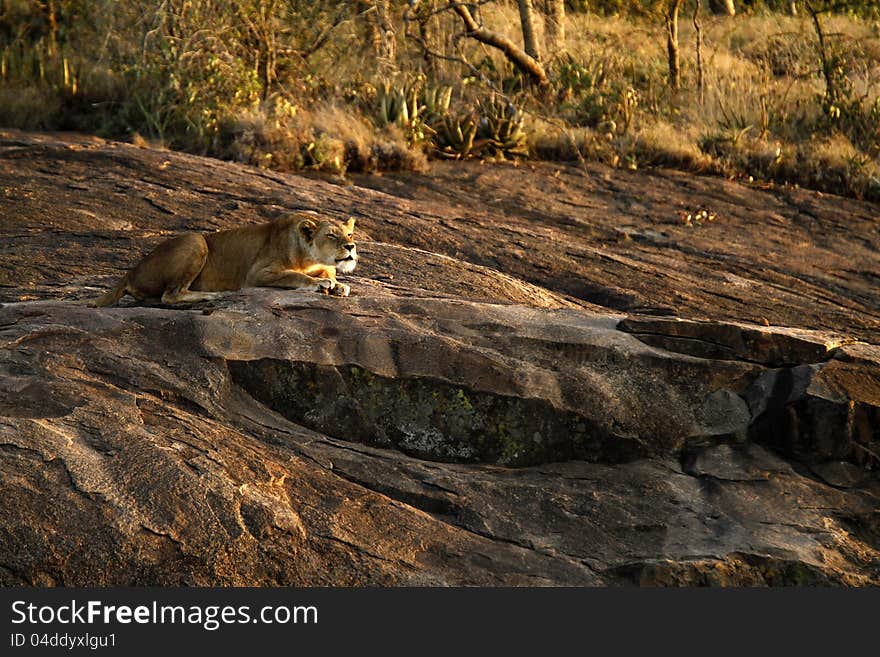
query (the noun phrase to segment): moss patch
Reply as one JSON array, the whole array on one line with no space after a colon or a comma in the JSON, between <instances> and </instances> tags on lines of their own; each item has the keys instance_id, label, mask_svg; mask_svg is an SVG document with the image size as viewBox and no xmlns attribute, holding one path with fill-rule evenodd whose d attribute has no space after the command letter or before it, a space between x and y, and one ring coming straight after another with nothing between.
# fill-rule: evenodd
<instances>
[{"instance_id":1,"label":"moss patch","mask_svg":"<svg viewBox=\"0 0 880 657\"><path fill-rule=\"evenodd\" d=\"M333 437L393 448L417 457L443 461L495 463L518 466L574 459L619 462L639 456L636 443L601 431L585 417L554 408L547 401L498 395L474 390L432 379L381 377L354 365L323 366L310 363L264 359L228 363L233 380L260 401L293 421Z\"/></svg>"}]
</instances>

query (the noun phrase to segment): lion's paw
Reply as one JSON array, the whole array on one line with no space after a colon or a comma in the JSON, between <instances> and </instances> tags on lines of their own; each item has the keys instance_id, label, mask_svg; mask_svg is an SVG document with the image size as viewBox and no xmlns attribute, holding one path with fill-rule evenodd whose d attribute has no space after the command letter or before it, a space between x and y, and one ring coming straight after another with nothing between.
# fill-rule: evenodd
<instances>
[{"instance_id":1,"label":"lion's paw","mask_svg":"<svg viewBox=\"0 0 880 657\"><path fill-rule=\"evenodd\" d=\"M341 283L337 281L335 286L330 293L332 295L345 297L349 296L350 292L350 286L344 283Z\"/></svg>"},{"instance_id":2,"label":"lion's paw","mask_svg":"<svg viewBox=\"0 0 880 657\"><path fill-rule=\"evenodd\" d=\"M336 282L331 279L327 278L315 278L316 286L315 290L320 293L329 294L337 286Z\"/></svg>"}]
</instances>

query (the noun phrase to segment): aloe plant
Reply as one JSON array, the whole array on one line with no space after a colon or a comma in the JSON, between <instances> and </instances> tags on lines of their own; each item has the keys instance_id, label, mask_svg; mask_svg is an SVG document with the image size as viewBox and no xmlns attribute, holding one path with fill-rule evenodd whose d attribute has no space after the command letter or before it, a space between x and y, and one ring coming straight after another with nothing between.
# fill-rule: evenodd
<instances>
[{"instance_id":1,"label":"aloe plant","mask_svg":"<svg viewBox=\"0 0 880 657\"><path fill-rule=\"evenodd\" d=\"M436 85L423 88L421 94L421 100L425 122L429 125L434 122L441 119L449 113L453 90L451 86L443 85Z\"/></svg>"},{"instance_id":2,"label":"aloe plant","mask_svg":"<svg viewBox=\"0 0 880 657\"><path fill-rule=\"evenodd\" d=\"M506 156L524 155L526 151L526 135L523 129L524 117L523 112L507 99L493 93L490 97L477 103L477 110L478 118L476 139L482 149L491 153Z\"/></svg>"},{"instance_id":3,"label":"aloe plant","mask_svg":"<svg viewBox=\"0 0 880 657\"><path fill-rule=\"evenodd\" d=\"M472 114L464 114L456 116L445 115L433 124L434 136L433 140L435 151L439 156L451 159L465 159L474 155L474 142L477 132L477 121Z\"/></svg>"},{"instance_id":4,"label":"aloe plant","mask_svg":"<svg viewBox=\"0 0 880 657\"><path fill-rule=\"evenodd\" d=\"M388 81L383 81L377 88L376 105L375 115L377 124L383 128L393 124L401 129L410 145L423 142L426 138L426 123L424 119L424 107L421 94L422 78L416 79L397 86Z\"/></svg>"}]
</instances>

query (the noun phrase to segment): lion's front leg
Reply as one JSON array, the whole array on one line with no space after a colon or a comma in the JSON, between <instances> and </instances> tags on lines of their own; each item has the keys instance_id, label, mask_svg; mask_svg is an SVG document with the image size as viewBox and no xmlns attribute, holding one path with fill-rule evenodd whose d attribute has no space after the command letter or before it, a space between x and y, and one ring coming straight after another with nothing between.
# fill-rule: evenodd
<instances>
[{"instance_id":1,"label":"lion's front leg","mask_svg":"<svg viewBox=\"0 0 880 657\"><path fill-rule=\"evenodd\" d=\"M350 286L344 283L339 282L336 277L336 267L325 267L323 270L317 271L315 275L332 280L335 286L324 291L327 293L336 296L346 297L350 295Z\"/></svg>"},{"instance_id":2,"label":"lion's front leg","mask_svg":"<svg viewBox=\"0 0 880 657\"><path fill-rule=\"evenodd\" d=\"M308 289L319 292L331 292L336 285L336 281L327 277L314 277L295 271L287 270L283 271L263 271L249 283L255 286L277 287L288 289Z\"/></svg>"}]
</instances>

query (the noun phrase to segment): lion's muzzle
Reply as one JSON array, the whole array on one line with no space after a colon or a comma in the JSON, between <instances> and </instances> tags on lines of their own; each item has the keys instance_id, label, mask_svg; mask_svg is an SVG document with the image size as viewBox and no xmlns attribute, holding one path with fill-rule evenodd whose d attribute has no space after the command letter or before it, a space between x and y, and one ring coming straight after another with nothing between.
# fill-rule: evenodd
<instances>
[{"instance_id":1,"label":"lion's muzzle","mask_svg":"<svg viewBox=\"0 0 880 657\"><path fill-rule=\"evenodd\" d=\"M357 258L356 245L353 243L349 243L342 246L349 252L344 257L335 259L335 262L337 270L343 273L349 273L355 269L357 262Z\"/></svg>"}]
</instances>

